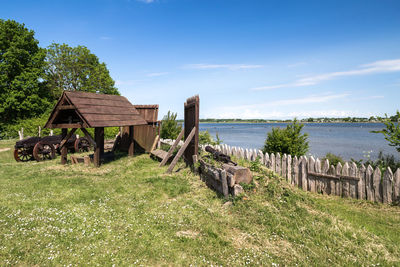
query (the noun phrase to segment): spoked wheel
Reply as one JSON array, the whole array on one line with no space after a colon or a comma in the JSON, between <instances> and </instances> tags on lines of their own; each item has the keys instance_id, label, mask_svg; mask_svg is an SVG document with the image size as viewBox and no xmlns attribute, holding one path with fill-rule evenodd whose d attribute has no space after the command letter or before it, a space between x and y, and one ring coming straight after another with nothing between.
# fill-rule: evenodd
<instances>
[{"instance_id":1,"label":"spoked wheel","mask_svg":"<svg viewBox=\"0 0 400 267\"><path fill-rule=\"evenodd\" d=\"M74 144L75 152L86 152L90 151L91 147L91 145L88 139L81 137L83 138L80 138L76 139Z\"/></svg>"},{"instance_id":2,"label":"spoked wheel","mask_svg":"<svg viewBox=\"0 0 400 267\"><path fill-rule=\"evenodd\" d=\"M50 160L55 158L55 149L53 145L51 144L46 143L38 142L35 146L33 150L33 154L34 158L38 161L46 160Z\"/></svg>"},{"instance_id":3,"label":"spoked wheel","mask_svg":"<svg viewBox=\"0 0 400 267\"><path fill-rule=\"evenodd\" d=\"M17 162L25 162L29 161L33 159L32 148L27 148L24 147L20 148L15 148L14 153L14 157Z\"/></svg>"}]
</instances>

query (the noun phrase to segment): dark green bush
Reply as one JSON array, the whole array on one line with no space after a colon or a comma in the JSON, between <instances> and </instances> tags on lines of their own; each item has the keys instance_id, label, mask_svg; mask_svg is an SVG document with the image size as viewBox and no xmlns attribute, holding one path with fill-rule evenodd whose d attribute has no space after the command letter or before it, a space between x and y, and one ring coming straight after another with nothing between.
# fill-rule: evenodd
<instances>
[{"instance_id":1,"label":"dark green bush","mask_svg":"<svg viewBox=\"0 0 400 267\"><path fill-rule=\"evenodd\" d=\"M268 133L263 149L262 148L263 153L284 153L289 154L293 156L301 156L306 154L309 150L308 137L307 133L302 134L301 131L304 125L300 123L295 119L292 123L287 125L286 128L282 129L278 127L274 127L271 132Z\"/></svg>"},{"instance_id":2,"label":"dark green bush","mask_svg":"<svg viewBox=\"0 0 400 267\"><path fill-rule=\"evenodd\" d=\"M177 113L175 113L168 111L167 115L163 117L161 131L160 136L161 134L161 138L166 139L176 139L181 131L183 126L176 121Z\"/></svg>"},{"instance_id":3,"label":"dark green bush","mask_svg":"<svg viewBox=\"0 0 400 267\"><path fill-rule=\"evenodd\" d=\"M219 137L217 132L216 136L216 140L214 140L214 139L208 131L208 130L204 131L199 132L199 144L205 145L209 144L210 145L218 145L222 143L222 141Z\"/></svg>"},{"instance_id":4,"label":"dark green bush","mask_svg":"<svg viewBox=\"0 0 400 267\"><path fill-rule=\"evenodd\" d=\"M339 162L343 165L345 162L341 156L337 155L334 154L329 152L325 156L322 160L323 163L326 159L328 159L330 164L336 166Z\"/></svg>"}]
</instances>

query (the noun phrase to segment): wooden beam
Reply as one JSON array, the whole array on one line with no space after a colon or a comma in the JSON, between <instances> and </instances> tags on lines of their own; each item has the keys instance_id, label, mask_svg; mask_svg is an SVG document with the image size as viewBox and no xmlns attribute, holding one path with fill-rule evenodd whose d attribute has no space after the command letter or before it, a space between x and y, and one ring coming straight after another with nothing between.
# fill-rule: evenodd
<instances>
[{"instance_id":1,"label":"wooden beam","mask_svg":"<svg viewBox=\"0 0 400 267\"><path fill-rule=\"evenodd\" d=\"M151 152L154 150L157 144L159 139L159 135L158 134L155 138L151 148L150 151Z\"/></svg>"},{"instance_id":2,"label":"wooden beam","mask_svg":"<svg viewBox=\"0 0 400 267\"><path fill-rule=\"evenodd\" d=\"M100 165L100 160L102 155L102 151L104 151L104 127L96 127L95 130L95 141L97 145L94 152L94 165L97 167L101 166Z\"/></svg>"},{"instance_id":3,"label":"wooden beam","mask_svg":"<svg viewBox=\"0 0 400 267\"><path fill-rule=\"evenodd\" d=\"M95 150L96 146L96 143L90 134L85 128L81 128L81 130L85 135L85 136L93 146Z\"/></svg>"},{"instance_id":4,"label":"wooden beam","mask_svg":"<svg viewBox=\"0 0 400 267\"><path fill-rule=\"evenodd\" d=\"M69 110L76 109L75 106L71 105L64 105L56 107L57 110Z\"/></svg>"},{"instance_id":5,"label":"wooden beam","mask_svg":"<svg viewBox=\"0 0 400 267\"><path fill-rule=\"evenodd\" d=\"M50 124L49 128L82 128L82 123L74 123L68 124L70 123L66 123L62 124Z\"/></svg>"},{"instance_id":6,"label":"wooden beam","mask_svg":"<svg viewBox=\"0 0 400 267\"><path fill-rule=\"evenodd\" d=\"M65 146L61 149L60 153L61 151L61 164L64 165L67 163L67 148ZM63 128L62 131L62 139L63 139L67 136L68 130L69 129Z\"/></svg>"},{"instance_id":7,"label":"wooden beam","mask_svg":"<svg viewBox=\"0 0 400 267\"><path fill-rule=\"evenodd\" d=\"M166 156L161 162L159 165L160 167L165 165L165 164L171 156L173 152L179 143L182 138L184 134L184 130L183 128L177 138L173 144L170 148Z\"/></svg>"},{"instance_id":8,"label":"wooden beam","mask_svg":"<svg viewBox=\"0 0 400 267\"><path fill-rule=\"evenodd\" d=\"M171 173L173 169L177 163L179 159L180 158L194 136L196 131L196 127L193 127L189 135L186 139L183 146L180 148L177 154L173 160L167 171L167 173Z\"/></svg>"},{"instance_id":9,"label":"wooden beam","mask_svg":"<svg viewBox=\"0 0 400 267\"><path fill-rule=\"evenodd\" d=\"M133 126L129 126L129 143L128 154L129 156L133 156L134 154L134 128Z\"/></svg>"},{"instance_id":10,"label":"wooden beam","mask_svg":"<svg viewBox=\"0 0 400 267\"><path fill-rule=\"evenodd\" d=\"M66 143L71 137L73 134L77 129L75 128L73 128L62 140L59 147L60 149L64 148L64 147Z\"/></svg>"}]
</instances>

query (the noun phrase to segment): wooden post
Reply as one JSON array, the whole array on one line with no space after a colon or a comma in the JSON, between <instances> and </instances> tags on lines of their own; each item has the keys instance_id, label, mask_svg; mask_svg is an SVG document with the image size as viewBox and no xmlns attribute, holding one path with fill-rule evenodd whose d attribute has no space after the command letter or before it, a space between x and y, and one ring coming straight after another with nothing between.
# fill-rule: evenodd
<instances>
[{"instance_id":1,"label":"wooden post","mask_svg":"<svg viewBox=\"0 0 400 267\"><path fill-rule=\"evenodd\" d=\"M376 167L376 168L373 174L373 186L375 201L378 202L382 202L382 191L381 176L381 172L379 168L380 167Z\"/></svg>"},{"instance_id":2,"label":"wooden post","mask_svg":"<svg viewBox=\"0 0 400 267\"><path fill-rule=\"evenodd\" d=\"M393 178L393 174L390 167L388 167L384 174L383 179L383 195L382 200L383 198L383 203L391 204L392 202L392 188Z\"/></svg>"},{"instance_id":3,"label":"wooden post","mask_svg":"<svg viewBox=\"0 0 400 267\"><path fill-rule=\"evenodd\" d=\"M351 198L357 198L357 187L358 181L352 180L350 180L349 183L349 194ZM355 162L352 162L351 166L350 164L349 176L357 178L358 176L358 170L357 166Z\"/></svg>"},{"instance_id":4,"label":"wooden post","mask_svg":"<svg viewBox=\"0 0 400 267\"><path fill-rule=\"evenodd\" d=\"M133 156L134 154L134 128L133 126L129 126L129 143L128 154L129 156Z\"/></svg>"},{"instance_id":5,"label":"wooden post","mask_svg":"<svg viewBox=\"0 0 400 267\"><path fill-rule=\"evenodd\" d=\"M169 159L182 138L184 133L184 129L183 128L175 141L174 141L173 145L172 145L167 153L166 157L163 159L159 165L160 167L165 165L165 164Z\"/></svg>"},{"instance_id":6,"label":"wooden post","mask_svg":"<svg viewBox=\"0 0 400 267\"><path fill-rule=\"evenodd\" d=\"M366 168L365 180L366 186L365 184L366 190L366 199L370 201L374 201L375 197L374 199L373 182L373 169L371 165L368 165L367 170Z\"/></svg>"},{"instance_id":7,"label":"wooden post","mask_svg":"<svg viewBox=\"0 0 400 267\"><path fill-rule=\"evenodd\" d=\"M177 154L170 165L167 171L167 173L171 173L173 169L177 163L179 159L185 151L190 143L194 136L196 131L196 127L194 127L187 138L186 139L183 146L180 148ZM193 161L193 156L192 159Z\"/></svg>"},{"instance_id":8,"label":"wooden post","mask_svg":"<svg viewBox=\"0 0 400 267\"><path fill-rule=\"evenodd\" d=\"M227 178L227 174L225 170L222 170L221 173L221 182L222 192L225 198L227 198L229 193L228 190Z\"/></svg>"},{"instance_id":9,"label":"wooden post","mask_svg":"<svg viewBox=\"0 0 400 267\"><path fill-rule=\"evenodd\" d=\"M343 179L342 182L342 197L346 197L346 198L350 196L349 189L349 180L345 179ZM347 162L343 165L342 172L342 176L349 176L349 170L350 168L348 162Z\"/></svg>"},{"instance_id":10,"label":"wooden post","mask_svg":"<svg viewBox=\"0 0 400 267\"><path fill-rule=\"evenodd\" d=\"M94 165L97 167L99 167L102 154L102 150L104 153L104 127L96 127L95 130L95 140L96 146L94 152Z\"/></svg>"},{"instance_id":11,"label":"wooden post","mask_svg":"<svg viewBox=\"0 0 400 267\"><path fill-rule=\"evenodd\" d=\"M366 199L366 190L365 179L366 167L362 164L360 168L359 169L358 176L359 180L357 184L357 198L360 199Z\"/></svg>"},{"instance_id":12,"label":"wooden post","mask_svg":"<svg viewBox=\"0 0 400 267\"><path fill-rule=\"evenodd\" d=\"M65 165L67 162L67 147L65 146L64 145L61 149L61 164ZM67 137L68 129L64 128L62 128L62 140Z\"/></svg>"},{"instance_id":13,"label":"wooden post","mask_svg":"<svg viewBox=\"0 0 400 267\"><path fill-rule=\"evenodd\" d=\"M393 193L393 202L397 203L398 205L400 202L400 169L398 168L395 173L394 176L393 182L394 186Z\"/></svg>"},{"instance_id":14,"label":"wooden post","mask_svg":"<svg viewBox=\"0 0 400 267\"><path fill-rule=\"evenodd\" d=\"M183 154L185 160L189 165L193 165L193 155L198 155L199 137L199 96L197 95L187 99L184 105L184 140L186 141L189 137L192 129L196 129L194 135Z\"/></svg>"},{"instance_id":15,"label":"wooden post","mask_svg":"<svg viewBox=\"0 0 400 267\"><path fill-rule=\"evenodd\" d=\"M41 126L38 126L38 137L41 137Z\"/></svg>"}]
</instances>

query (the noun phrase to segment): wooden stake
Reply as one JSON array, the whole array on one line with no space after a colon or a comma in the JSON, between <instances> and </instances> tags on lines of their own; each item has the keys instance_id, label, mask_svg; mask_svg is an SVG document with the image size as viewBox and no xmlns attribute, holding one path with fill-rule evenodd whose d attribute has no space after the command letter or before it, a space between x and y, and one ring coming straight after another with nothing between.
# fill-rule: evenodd
<instances>
[{"instance_id":1,"label":"wooden stake","mask_svg":"<svg viewBox=\"0 0 400 267\"><path fill-rule=\"evenodd\" d=\"M173 169L177 163L179 159L180 158L194 136L196 131L196 127L193 127L191 132L190 133L188 137L185 141L184 145L182 146L173 160L167 171L167 173L171 173Z\"/></svg>"},{"instance_id":2,"label":"wooden stake","mask_svg":"<svg viewBox=\"0 0 400 267\"><path fill-rule=\"evenodd\" d=\"M179 143L182 138L184 134L184 129L182 129L182 130L173 144L170 148L166 156L161 162L159 165L160 167L165 165L165 164L171 156L173 152Z\"/></svg>"}]
</instances>

